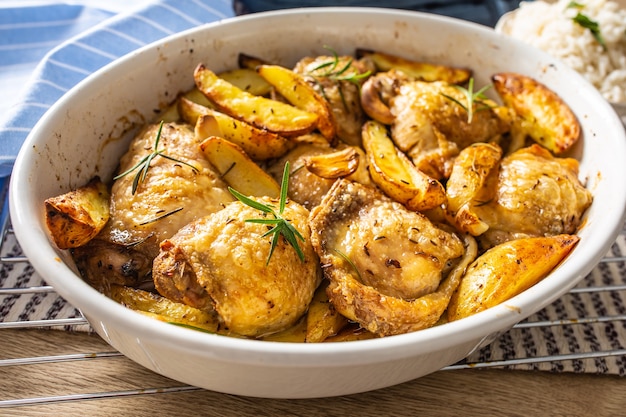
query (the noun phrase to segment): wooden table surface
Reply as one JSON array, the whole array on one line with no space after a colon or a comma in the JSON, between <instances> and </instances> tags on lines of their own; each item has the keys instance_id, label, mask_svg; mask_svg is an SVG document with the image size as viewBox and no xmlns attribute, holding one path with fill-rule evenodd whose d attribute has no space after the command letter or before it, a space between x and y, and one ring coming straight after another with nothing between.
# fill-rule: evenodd
<instances>
[{"instance_id":1,"label":"wooden table surface","mask_svg":"<svg viewBox=\"0 0 626 417\"><path fill-rule=\"evenodd\" d=\"M626 409L626 378L584 374L554 374L543 372L471 369L441 371L407 383L367 393L323 399L281 400L240 397L203 390L110 397L91 400L70 401L6 408L0 408L0 416L150 416L271 416L278 415L337 416L450 416L493 415L520 416L548 415L555 416L623 416ZM145 388L175 387L185 385L156 374L122 356L87 360L0 367L0 400L41 397L82 393L121 392ZM51 330L22 330L5 329L0 332L0 360L72 353L92 353L114 351L99 336Z\"/></svg>"}]
</instances>

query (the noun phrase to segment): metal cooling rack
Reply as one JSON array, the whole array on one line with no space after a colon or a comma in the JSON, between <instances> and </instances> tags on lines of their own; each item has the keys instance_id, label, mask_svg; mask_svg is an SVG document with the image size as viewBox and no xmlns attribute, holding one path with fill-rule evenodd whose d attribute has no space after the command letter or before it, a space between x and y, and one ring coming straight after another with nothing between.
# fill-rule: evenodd
<instances>
[{"instance_id":1,"label":"metal cooling rack","mask_svg":"<svg viewBox=\"0 0 626 417\"><path fill-rule=\"evenodd\" d=\"M4 400L0 400L0 408L10 408L34 405L116 398L144 395L159 395L203 390L201 388L185 385L148 387L139 389L99 392ZM485 368L503 368L508 366L579 360L590 360L618 356L626 356L626 349L575 352L568 354L535 357L518 357L506 360L468 363L463 361L442 369L451 370ZM40 356L0 359L0 368L12 366L26 366L36 364L45 364L66 363L69 368L77 361L108 360L124 356L111 348L111 351L89 352L79 352L61 355L46 355L43 351ZM84 317L68 317L47 320L0 322L0 338L4 329L53 328L61 326L76 325L89 325ZM604 322L626 322L626 314L616 316L584 317L572 317L567 320L532 322L522 322L513 327L514 329L545 326L559 326L573 324ZM0 215L0 252L9 235L13 233L11 227L6 193L9 179L0 179L0 201L4 201ZM24 288L0 288L0 297L15 295L42 293L54 293L54 289L49 285ZM618 291L626 291L626 282L616 285L592 287L579 287L572 289L571 293ZM0 263L24 263L29 261L24 256L7 257L0 257ZM615 257L605 257L601 262L605 263L626 262L626 255ZM626 229L622 229L622 234L626 234Z\"/></svg>"}]
</instances>

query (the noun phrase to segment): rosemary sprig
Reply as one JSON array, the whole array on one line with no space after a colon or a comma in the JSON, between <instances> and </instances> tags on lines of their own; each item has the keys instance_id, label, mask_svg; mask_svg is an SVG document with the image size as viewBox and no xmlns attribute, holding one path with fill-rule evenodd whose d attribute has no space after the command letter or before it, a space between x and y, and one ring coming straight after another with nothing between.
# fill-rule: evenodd
<instances>
[{"instance_id":1,"label":"rosemary sprig","mask_svg":"<svg viewBox=\"0 0 626 417\"><path fill-rule=\"evenodd\" d=\"M268 264L277 245L281 236L293 247L302 263L305 259L304 254L297 240L306 241L300 233L288 220L282 216L286 205L289 179L289 165L288 161L285 165L282 178L278 212L276 211L274 206L261 203L242 194L229 186L229 190L233 196L243 203L264 213L270 214L273 218L255 219L245 219L246 222L271 225L275 226L261 236L265 237L272 235L270 252L267 259L266 264Z\"/></svg>"},{"instance_id":2,"label":"rosemary sprig","mask_svg":"<svg viewBox=\"0 0 626 417\"><path fill-rule=\"evenodd\" d=\"M359 280L359 281L363 281L362 280L360 272L353 261L343 252L337 249L334 249L335 252L349 264L356 273Z\"/></svg>"},{"instance_id":3,"label":"rosemary sprig","mask_svg":"<svg viewBox=\"0 0 626 417\"><path fill-rule=\"evenodd\" d=\"M184 209L182 208L184 207L179 207L175 209L168 212L163 213L156 216L140 223L138 224L141 226L156 222L167 217L172 215Z\"/></svg>"},{"instance_id":4,"label":"rosemary sprig","mask_svg":"<svg viewBox=\"0 0 626 417\"><path fill-rule=\"evenodd\" d=\"M463 93L465 96L465 101L464 103L451 96L444 93L441 93L444 97L452 101L462 107L468 113L467 123L472 123L474 113L478 111L485 110L492 108L493 106L486 102L487 98L484 93L492 86L490 85L485 86L475 92L473 91L474 85L474 80L472 76L469 80L467 88L456 85L453 86Z\"/></svg>"},{"instance_id":5,"label":"rosemary sprig","mask_svg":"<svg viewBox=\"0 0 626 417\"><path fill-rule=\"evenodd\" d=\"M137 170L137 172L133 180L132 189L132 194L135 194L139 184L144 181L153 159L158 156L171 160L175 162L189 166L195 173L199 170L192 165L176 158L170 156L163 153L164 149L159 150L158 147L164 122L161 120L157 133L152 152L143 158L135 165L129 169L113 178L115 180L119 179Z\"/></svg>"},{"instance_id":6,"label":"rosemary sprig","mask_svg":"<svg viewBox=\"0 0 626 417\"><path fill-rule=\"evenodd\" d=\"M363 73L355 72L348 72L352 65L354 59L350 58L342 67L338 67L340 63L340 58L337 52L329 46L323 46L332 53L333 57L332 61L325 62L312 69L309 73L313 76L324 77L337 81L347 81L358 85L359 81L367 77L371 74L371 71L367 71ZM320 74L314 74L322 69L326 70Z\"/></svg>"}]
</instances>

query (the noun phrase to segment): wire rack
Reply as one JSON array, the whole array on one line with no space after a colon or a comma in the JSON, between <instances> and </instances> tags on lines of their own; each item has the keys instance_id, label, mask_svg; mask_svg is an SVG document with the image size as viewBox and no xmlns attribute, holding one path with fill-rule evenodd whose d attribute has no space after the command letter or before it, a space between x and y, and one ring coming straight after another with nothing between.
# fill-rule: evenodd
<instances>
[{"instance_id":1,"label":"wire rack","mask_svg":"<svg viewBox=\"0 0 626 417\"><path fill-rule=\"evenodd\" d=\"M169 394L201 390L201 388L185 385L174 385L172 386L144 387L139 389L70 394L56 396L36 397L4 400L0 400L0 408L10 408L41 404L84 401L98 399L109 399L142 395ZM511 359L485 362L471 362L463 361L442 369L451 370L486 368L504 368L516 365L579 360L590 360L618 356L626 356L626 349L614 349L598 350L594 350L555 355L528 357L516 357ZM77 361L110 360L124 356L111 348L111 350L94 352L90 351L78 351L74 353L59 355L44 355L38 356L0 359L0 370L4 367L24 367L36 364L42 365L62 363L69 367ZM4 329L53 328L65 326L88 325L87 321L82 315L78 317L61 317L46 320L12 321L0 322L0 338ZM542 326L559 326L576 323L619 322L626 327L626 315L614 315L610 316L586 317L572 317L566 320L539 322L522 322L513 327L513 329ZM0 201L3 201L0 214L0 253L4 253L2 247L13 232L11 226L6 194L9 180L0 178ZM0 297L28 295L40 293L54 293L54 289L47 285L33 287L5 288L0 286ZM617 292L626 291L626 281L615 285L596 287L575 287L569 293L594 292ZM0 256L0 263L27 263L28 259L23 256ZM620 269L626 265L626 256L606 256L600 263L620 263ZM626 230L622 228L622 234L626 234Z\"/></svg>"}]
</instances>

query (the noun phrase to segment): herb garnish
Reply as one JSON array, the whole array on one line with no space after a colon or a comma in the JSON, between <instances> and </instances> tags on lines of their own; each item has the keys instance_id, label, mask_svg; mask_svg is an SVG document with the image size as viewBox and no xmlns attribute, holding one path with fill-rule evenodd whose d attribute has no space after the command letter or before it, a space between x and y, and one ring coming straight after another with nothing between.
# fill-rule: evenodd
<instances>
[{"instance_id":1,"label":"herb garnish","mask_svg":"<svg viewBox=\"0 0 626 417\"><path fill-rule=\"evenodd\" d=\"M476 92L473 91L474 85L474 80L472 76L469 80L467 88L457 85L452 85L465 95L465 104L451 96L444 93L441 93L444 97L452 101L462 107L468 113L467 123L472 123L474 112L492 108L493 106L487 102L488 98L483 93L492 87L489 85L485 86ZM474 104L477 104L476 108L474 108Z\"/></svg>"},{"instance_id":2,"label":"herb garnish","mask_svg":"<svg viewBox=\"0 0 626 417\"><path fill-rule=\"evenodd\" d=\"M267 259L266 264L268 264L281 236L293 247L301 261L304 262L305 258L302 250L299 245L298 240L305 241L304 237L300 233L289 221L282 216L287 202L287 194L289 179L289 164L288 161L285 165L282 178L278 212L276 212L275 207L269 204L263 204L242 194L230 187L229 190L233 196L243 203L264 213L270 214L274 218L256 219L246 219L245 222L273 225L275 226L261 236L264 237L272 235L270 252Z\"/></svg>"},{"instance_id":3,"label":"herb garnish","mask_svg":"<svg viewBox=\"0 0 626 417\"><path fill-rule=\"evenodd\" d=\"M361 275L358 269L355 264L346 254L341 251L337 249L333 250L341 257L353 268L356 273L359 280L362 281Z\"/></svg>"},{"instance_id":4,"label":"herb garnish","mask_svg":"<svg viewBox=\"0 0 626 417\"><path fill-rule=\"evenodd\" d=\"M340 58L337 52L329 46L324 46L324 48L330 51L333 56L333 60L328 62L323 63L314 68L310 71L311 75L328 78L337 81L347 81L358 85L358 82L362 79L367 77L371 74L371 70L364 73L353 72L347 73L354 61L351 57L342 68L337 68L340 62ZM320 74L311 74L322 69L326 69L326 71Z\"/></svg>"},{"instance_id":5,"label":"herb garnish","mask_svg":"<svg viewBox=\"0 0 626 417\"><path fill-rule=\"evenodd\" d=\"M175 209L168 212L163 213L156 216L140 223L138 224L141 226L156 222L160 220L176 213L184 209L182 208L184 207L179 207Z\"/></svg>"},{"instance_id":6,"label":"herb garnish","mask_svg":"<svg viewBox=\"0 0 626 417\"><path fill-rule=\"evenodd\" d=\"M585 7L581 4L573 1L568 4L567 8L573 8L579 10L576 15L571 19L576 23L582 27L589 30L598 43L606 50L606 44L604 39L601 33L599 25L596 21L592 20L587 16L579 11Z\"/></svg>"},{"instance_id":7,"label":"herb garnish","mask_svg":"<svg viewBox=\"0 0 626 417\"><path fill-rule=\"evenodd\" d=\"M158 147L164 122L161 121L158 130L152 152L140 160L136 165L124 172L112 178L116 180L125 176L136 170L138 170L133 180L132 189L132 194L134 195L138 187L139 183L144 181L153 159L158 156L189 166L194 172L198 172L197 168L190 164L170 156L163 153L164 149L159 150Z\"/></svg>"},{"instance_id":8,"label":"herb garnish","mask_svg":"<svg viewBox=\"0 0 626 417\"><path fill-rule=\"evenodd\" d=\"M360 89L360 82L361 80L370 76L371 72L369 70L363 73L348 71L351 67L354 60L350 57L344 66L338 68L340 62L340 58L337 52L330 47L325 45L324 48L330 51L334 58L330 61L322 63L310 70L308 74L314 77L324 77L337 82L342 81L346 81L355 85ZM339 87L339 93L345 108L348 108L342 89ZM327 98L323 86L318 83L319 87L324 98ZM324 70L322 73L315 73L320 71L320 70Z\"/></svg>"}]
</instances>

